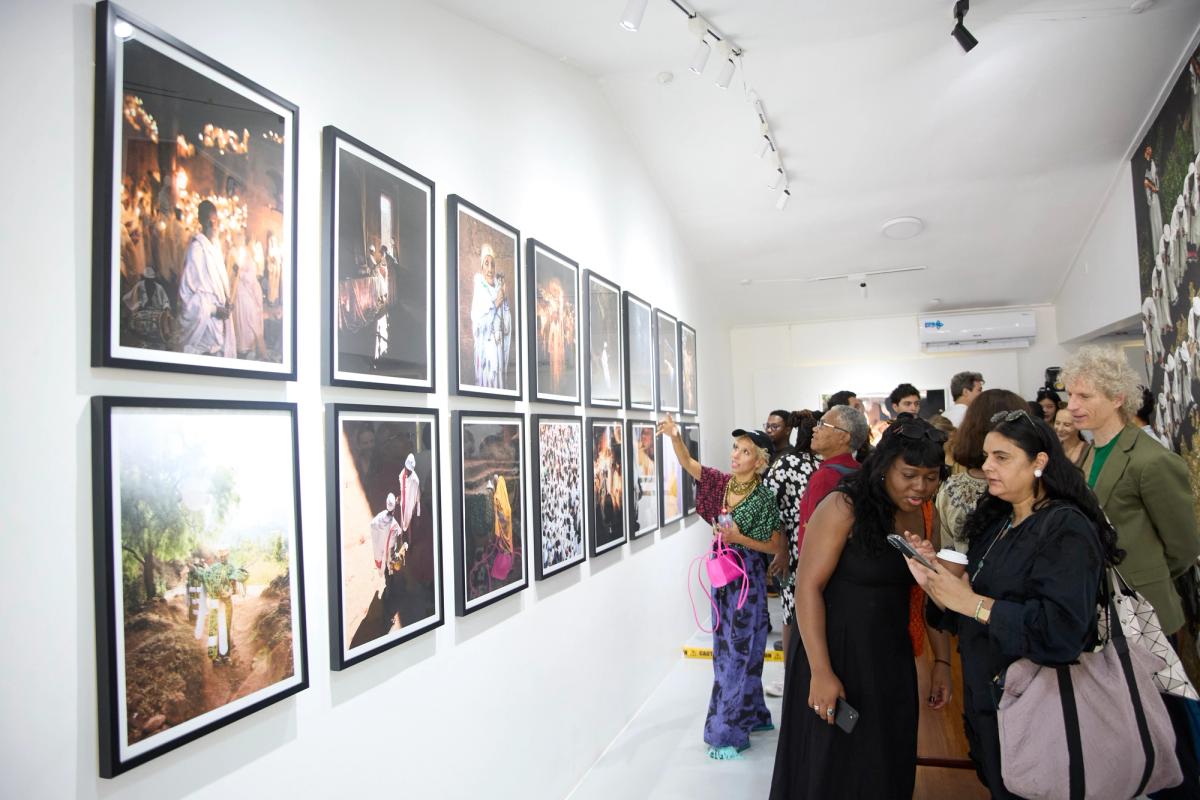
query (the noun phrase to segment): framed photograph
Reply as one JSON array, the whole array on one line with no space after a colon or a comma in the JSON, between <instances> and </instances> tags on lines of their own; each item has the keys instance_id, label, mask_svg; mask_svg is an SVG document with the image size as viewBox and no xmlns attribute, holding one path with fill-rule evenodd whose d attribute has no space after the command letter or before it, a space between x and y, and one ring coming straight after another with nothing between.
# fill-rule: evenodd
<instances>
[{"instance_id":1,"label":"framed photograph","mask_svg":"<svg viewBox=\"0 0 1200 800\"><path fill-rule=\"evenodd\" d=\"M297 107L112 3L100 2L96 8L92 365L290 380L296 378L296 231Z\"/></svg>"},{"instance_id":2,"label":"framed photograph","mask_svg":"<svg viewBox=\"0 0 1200 800\"><path fill-rule=\"evenodd\" d=\"M530 272L528 306L529 311L530 383L530 399L540 401L564 403L574 405L580 403L579 334L579 267L577 263L535 239L528 239L526 263Z\"/></svg>"},{"instance_id":3,"label":"framed photograph","mask_svg":"<svg viewBox=\"0 0 1200 800\"><path fill-rule=\"evenodd\" d=\"M683 488L685 473L675 453L670 440L663 436L658 436L659 471L660 513L660 526L664 526L682 519L684 515L684 492Z\"/></svg>"},{"instance_id":4,"label":"framed photograph","mask_svg":"<svg viewBox=\"0 0 1200 800\"><path fill-rule=\"evenodd\" d=\"M627 440L630 451L628 488L629 530L632 538L637 538L652 532L659 527L659 501L656 438L654 421L627 420Z\"/></svg>"},{"instance_id":5,"label":"framed photograph","mask_svg":"<svg viewBox=\"0 0 1200 800\"><path fill-rule=\"evenodd\" d=\"M334 127L328 125L323 132L323 201L324 257L328 279L329 382L333 385L429 392L435 390L433 269L434 182Z\"/></svg>"},{"instance_id":6,"label":"framed photograph","mask_svg":"<svg viewBox=\"0 0 1200 800\"><path fill-rule=\"evenodd\" d=\"M297 449L296 405L288 403L182 400L97 397L92 399L93 484L100 776L115 776L307 688Z\"/></svg>"},{"instance_id":7,"label":"framed photograph","mask_svg":"<svg viewBox=\"0 0 1200 800\"><path fill-rule=\"evenodd\" d=\"M529 583L525 567L524 460L524 418L521 414L454 411L452 453L454 464L454 532L456 616L464 616L526 588Z\"/></svg>"},{"instance_id":8,"label":"framed photograph","mask_svg":"<svg viewBox=\"0 0 1200 800\"><path fill-rule=\"evenodd\" d=\"M331 632L331 669L342 669L443 625L438 439L436 410L332 404L325 409L328 427L327 456L331 478L327 486L329 589Z\"/></svg>"},{"instance_id":9,"label":"framed photograph","mask_svg":"<svg viewBox=\"0 0 1200 800\"><path fill-rule=\"evenodd\" d=\"M625 487L624 468L624 427L621 420L591 418L586 421L590 491L587 503L588 509L591 554L595 556L618 547L627 540L626 515L624 504Z\"/></svg>"},{"instance_id":10,"label":"framed photograph","mask_svg":"<svg viewBox=\"0 0 1200 800\"><path fill-rule=\"evenodd\" d=\"M680 363L681 413L691 415L698 415L698 383L696 341L696 331L689 325L679 321L679 340L678 351L680 355Z\"/></svg>"},{"instance_id":11,"label":"framed photograph","mask_svg":"<svg viewBox=\"0 0 1200 800\"><path fill-rule=\"evenodd\" d=\"M623 402L621 373L624 362L622 340L621 290L618 286L590 270L584 270L583 326L585 347L589 363L583 370L586 405L620 408Z\"/></svg>"},{"instance_id":12,"label":"framed photograph","mask_svg":"<svg viewBox=\"0 0 1200 800\"><path fill-rule=\"evenodd\" d=\"M456 195L447 197L447 269L449 285L450 317L449 357L452 390L457 394L521 400L520 289L521 269L518 230Z\"/></svg>"},{"instance_id":13,"label":"framed photograph","mask_svg":"<svg viewBox=\"0 0 1200 800\"><path fill-rule=\"evenodd\" d=\"M680 391L678 345L679 339L678 324L676 318L659 309L654 310L654 326L656 337L657 391L657 406L660 411L675 412L680 411Z\"/></svg>"},{"instance_id":14,"label":"framed photograph","mask_svg":"<svg viewBox=\"0 0 1200 800\"><path fill-rule=\"evenodd\" d=\"M655 342L652 308L647 302L625 290L624 295L624 372L626 404L629 409L654 411L655 407L655 379L656 375Z\"/></svg>"},{"instance_id":15,"label":"framed photograph","mask_svg":"<svg viewBox=\"0 0 1200 800\"><path fill-rule=\"evenodd\" d=\"M584 542L583 445L583 421L577 416L533 415L531 419L533 458L538 470L534 485L534 566L536 578L541 580L584 561L587 555Z\"/></svg>"},{"instance_id":16,"label":"framed photograph","mask_svg":"<svg viewBox=\"0 0 1200 800\"><path fill-rule=\"evenodd\" d=\"M683 506L685 515L695 514L697 510L696 487L696 481L689 473L681 470L683 483ZM699 425L695 423L685 423L680 426L683 437L688 447L689 453L693 459L700 461L699 434Z\"/></svg>"}]
</instances>

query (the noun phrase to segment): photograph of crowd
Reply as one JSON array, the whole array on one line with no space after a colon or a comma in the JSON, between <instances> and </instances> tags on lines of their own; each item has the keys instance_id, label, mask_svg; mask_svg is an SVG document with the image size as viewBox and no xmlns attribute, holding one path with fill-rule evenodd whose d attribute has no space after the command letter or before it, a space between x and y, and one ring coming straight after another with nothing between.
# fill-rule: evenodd
<instances>
[{"instance_id":1,"label":"photograph of crowd","mask_svg":"<svg viewBox=\"0 0 1200 800\"><path fill-rule=\"evenodd\" d=\"M670 442L658 436L659 442L658 450L660 467L659 486L661 501L660 510L660 525L664 526L679 520L684 516L683 493L684 471Z\"/></svg>"},{"instance_id":2,"label":"photograph of crowd","mask_svg":"<svg viewBox=\"0 0 1200 800\"><path fill-rule=\"evenodd\" d=\"M382 409L365 406L333 405L328 411L332 427L330 440L335 446L330 505L336 509L336 529L329 532L335 548L330 569L333 667L338 670L442 624L438 471L436 437L436 412L408 409Z\"/></svg>"},{"instance_id":3,"label":"photograph of crowd","mask_svg":"<svg viewBox=\"0 0 1200 800\"><path fill-rule=\"evenodd\" d=\"M116 74L107 74L96 104L105 118L96 136L96 256L94 289L98 294L94 361L99 365L294 378L294 306L295 106L265 91L164 34L134 26L130 37L107 36ZM101 51L97 63L103 66L110 55Z\"/></svg>"},{"instance_id":4,"label":"photograph of crowd","mask_svg":"<svg viewBox=\"0 0 1200 800\"><path fill-rule=\"evenodd\" d=\"M526 587L528 583L525 567L525 516L523 512L523 416L519 414L490 414L457 411L453 413L455 474L458 501L455 505L456 614L462 616Z\"/></svg>"},{"instance_id":5,"label":"photograph of crowd","mask_svg":"<svg viewBox=\"0 0 1200 800\"><path fill-rule=\"evenodd\" d=\"M654 318L654 327L656 335L658 406L659 411L677 412L679 409L680 395L678 347L678 331L677 320L672 316L656 308Z\"/></svg>"},{"instance_id":6,"label":"photograph of crowd","mask_svg":"<svg viewBox=\"0 0 1200 800\"><path fill-rule=\"evenodd\" d=\"M655 379L656 375L654 329L651 305L626 290L624 294L625 306L625 352L626 361L624 368L627 407L637 410L655 410Z\"/></svg>"},{"instance_id":7,"label":"photograph of crowd","mask_svg":"<svg viewBox=\"0 0 1200 800\"><path fill-rule=\"evenodd\" d=\"M587 382L587 397L587 405L620 407L622 403L622 391L621 294L618 286L589 270L584 270L586 343L589 365L585 375Z\"/></svg>"},{"instance_id":8,"label":"photograph of crowd","mask_svg":"<svg viewBox=\"0 0 1200 800\"><path fill-rule=\"evenodd\" d=\"M696 480L684 470L682 474L683 484L683 506L685 515L697 513ZM682 436L690 454L693 459L700 461L699 434L699 425L694 423L685 423L680 425Z\"/></svg>"},{"instance_id":9,"label":"photograph of crowd","mask_svg":"<svg viewBox=\"0 0 1200 800\"><path fill-rule=\"evenodd\" d=\"M531 422L536 435L533 440L534 460L538 465L538 478L535 484L534 502L537 513L535 520L535 576L540 580L581 562L586 558L584 543L583 446L583 424L579 418L542 415L532 415Z\"/></svg>"},{"instance_id":10,"label":"photograph of crowd","mask_svg":"<svg viewBox=\"0 0 1200 800\"><path fill-rule=\"evenodd\" d=\"M94 437L98 453L95 490L102 508L97 519L97 581L108 601L97 605L98 659L102 691L102 773L110 777L307 686L299 563L299 537L294 406L283 404L141 400L99 397L93 401Z\"/></svg>"},{"instance_id":11,"label":"photograph of crowd","mask_svg":"<svg viewBox=\"0 0 1200 800\"><path fill-rule=\"evenodd\" d=\"M1132 158L1133 187L1142 301L1141 305L1148 391L1153 402L1152 422L1155 432L1187 461L1194 486L1200 485L1200 414L1195 403L1200 393L1200 263L1200 49L1187 62L1162 109Z\"/></svg>"},{"instance_id":12,"label":"photograph of crowd","mask_svg":"<svg viewBox=\"0 0 1200 800\"><path fill-rule=\"evenodd\" d=\"M690 326L680 321L679 326L679 341L681 388L681 412L687 414L698 414L698 384L696 342L696 331Z\"/></svg>"},{"instance_id":13,"label":"photograph of crowd","mask_svg":"<svg viewBox=\"0 0 1200 800\"><path fill-rule=\"evenodd\" d=\"M623 423L619 420L588 419L587 423L589 475L591 490L588 506L591 551L594 556L620 546L626 539L624 500L624 434Z\"/></svg>"},{"instance_id":14,"label":"photograph of crowd","mask_svg":"<svg viewBox=\"0 0 1200 800\"><path fill-rule=\"evenodd\" d=\"M578 358L579 336L578 289L578 264L536 240L529 239L527 261L530 271L530 343L532 359L530 373L532 399L576 404L580 401Z\"/></svg>"},{"instance_id":15,"label":"photograph of crowd","mask_svg":"<svg viewBox=\"0 0 1200 800\"><path fill-rule=\"evenodd\" d=\"M432 238L434 183L334 127L324 128L326 217L330 229L328 242L331 312L332 384L433 390L433 338L431 326L433 295L433 243Z\"/></svg>"},{"instance_id":16,"label":"photograph of crowd","mask_svg":"<svg viewBox=\"0 0 1200 800\"><path fill-rule=\"evenodd\" d=\"M629 522L631 537L636 538L658 529L659 508L655 426L653 422L629 420L627 424L631 455L629 470Z\"/></svg>"},{"instance_id":17,"label":"photograph of crowd","mask_svg":"<svg viewBox=\"0 0 1200 800\"><path fill-rule=\"evenodd\" d=\"M454 194L448 198L448 266L453 312L451 322L452 336L451 365L455 372L454 390L459 393L519 399L521 370L518 231Z\"/></svg>"}]
</instances>

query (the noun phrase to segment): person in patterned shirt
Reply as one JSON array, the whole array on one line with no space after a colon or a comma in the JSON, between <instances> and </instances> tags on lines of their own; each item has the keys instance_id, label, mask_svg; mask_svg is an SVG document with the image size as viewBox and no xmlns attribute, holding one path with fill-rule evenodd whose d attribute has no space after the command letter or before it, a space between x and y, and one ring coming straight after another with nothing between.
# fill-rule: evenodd
<instances>
[{"instance_id":1,"label":"person in patterned shirt","mask_svg":"<svg viewBox=\"0 0 1200 800\"><path fill-rule=\"evenodd\" d=\"M714 679L704 731L704 740L709 746L709 757L720 760L739 758L739 753L750 746L750 733L775 728L765 703L761 680L767 632L766 565L756 553L782 554L785 547L775 498L760 479L768 464L770 439L763 431L734 430L729 474L699 463L691 455L672 416L666 415L656 428L658 433L667 436L683 469L696 480L697 513L714 527L714 541L718 536L741 556L746 575L712 591L712 599L720 616L713 633L713 659ZM738 597L745 581L747 592L744 604L738 608Z\"/></svg>"}]
</instances>

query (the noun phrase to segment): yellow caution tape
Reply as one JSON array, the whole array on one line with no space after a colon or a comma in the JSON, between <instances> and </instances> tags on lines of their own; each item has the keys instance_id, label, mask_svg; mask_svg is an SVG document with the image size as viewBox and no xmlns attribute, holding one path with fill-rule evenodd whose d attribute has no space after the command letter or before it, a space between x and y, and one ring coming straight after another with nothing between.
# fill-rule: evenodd
<instances>
[{"instance_id":1,"label":"yellow caution tape","mask_svg":"<svg viewBox=\"0 0 1200 800\"><path fill-rule=\"evenodd\" d=\"M689 658L711 660L713 656L713 650L709 647L703 647L685 646L682 648L684 657ZM780 662L784 661L784 655L782 651L771 649L764 651L764 661L773 662Z\"/></svg>"}]
</instances>

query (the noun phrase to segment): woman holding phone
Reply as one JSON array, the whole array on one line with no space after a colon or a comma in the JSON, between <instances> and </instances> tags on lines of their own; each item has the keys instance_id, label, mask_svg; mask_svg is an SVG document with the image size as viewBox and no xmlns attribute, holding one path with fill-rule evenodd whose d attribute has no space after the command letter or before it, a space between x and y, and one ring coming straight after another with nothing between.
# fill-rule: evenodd
<instances>
[{"instance_id":1,"label":"woman holding phone","mask_svg":"<svg viewBox=\"0 0 1200 800\"><path fill-rule=\"evenodd\" d=\"M796 615L800 636L793 644L785 686L784 709L770 797L774 800L845 798L911 798L915 787L918 711L916 668L910 632L910 593L914 582L903 556L887 540L888 535L920 529L935 543L941 538L931 501L945 473L943 446L947 436L919 418L903 412L885 430L878 446L855 474L848 476L816 508L805 529L796 578ZM934 657L928 706L942 708L950 698L949 639L942 633L929 631ZM851 734L845 708L839 718L839 705L852 707L859 715Z\"/></svg>"},{"instance_id":2,"label":"woman holding phone","mask_svg":"<svg viewBox=\"0 0 1200 800\"><path fill-rule=\"evenodd\" d=\"M993 798L1014 798L1003 783L996 707L1003 684L994 680L1020 657L1041 664L1070 664L1096 642L1098 596L1103 566L1121 561L1116 535L1078 469L1064 453L1060 441L1048 424L1023 410L997 413L984 442L984 470L989 490L967 518L964 530L969 542L967 572L959 577L934 558L935 545L924 537L908 534L909 543L935 567L931 570L910 559L907 566L933 602L927 604L928 622L959 637L964 683L964 723L972 760Z\"/></svg>"},{"instance_id":3,"label":"woman holding phone","mask_svg":"<svg viewBox=\"0 0 1200 800\"><path fill-rule=\"evenodd\" d=\"M755 552L779 557L786 551L774 495L762 483L762 475L768 466L770 439L763 431L734 430L729 474L701 464L692 457L672 416L667 414L657 427L657 432L667 437L683 469L696 481L697 514L714 526L714 544L718 536L741 555L746 577L711 591L720 616L713 634L713 658L714 680L704 731L709 757L720 760L738 758L740 752L750 746L749 733L774 728L770 713L765 704L761 679L767 632L766 564ZM748 582L747 600L740 609L736 608L742 580Z\"/></svg>"}]
</instances>

